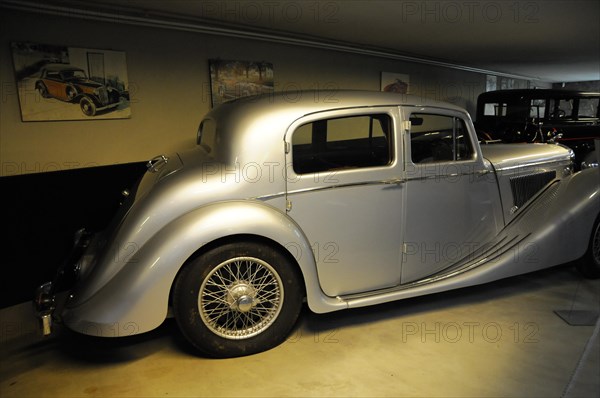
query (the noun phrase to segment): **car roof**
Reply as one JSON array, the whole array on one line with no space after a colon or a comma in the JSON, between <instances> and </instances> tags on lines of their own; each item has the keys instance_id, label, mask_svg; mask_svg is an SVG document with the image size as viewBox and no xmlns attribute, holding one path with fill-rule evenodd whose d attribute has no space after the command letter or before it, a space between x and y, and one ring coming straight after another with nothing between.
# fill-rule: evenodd
<instances>
[{"instance_id":1,"label":"car roof","mask_svg":"<svg viewBox=\"0 0 600 398\"><path fill-rule=\"evenodd\" d=\"M43 67L43 69L54 71L73 70L79 70L83 71L83 69L78 67L73 66L69 64L48 64Z\"/></svg>"},{"instance_id":2,"label":"car roof","mask_svg":"<svg viewBox=\"0 0 600 398\"><path fill-rule=\"evenodd\" d=\"M404 94L375 91L347 90L308 90L306 91L285 91L245 97L226 102L216 107L206 115L205 119L211 119L216 121L218 133L223 144L222 151L217 156L228 156L232 154L239 154L254 147L261 142L281 142L290 126L299 119L305 116L322 112L349 109L364 109L370 112L375 112L378 107L412 106L419 107L433 107L460 112L468 116L467 112L462 108L451 104Z\"/></svg>"},{"instance_id":3,"label":"car roof","mask_svg":"<svg viewBox=\"0 0 600 398\"><path fill-rule=\"evenodd\" d=\"M272 127L279 123L287 126L295 120L307 115L319 112L361 108L399 106L435 107L467 113L463 108L447 103L411 95L377 91L355 90L306 90L302 91L284 91L238 98L224 103L216 107L205 116L221 123L227 123L230 131L238 130L239 126L251 121L256 122L260 119L267 119Z\"/></svg>"},{"instance_id":4,"label":"car roof","mask_svg":"<svg viewBox=\"0 0 600 398\"><path fill-rule=\"evenodd\" d=\"M295 109L315 112L329 110L368 107L406 105L417 106L440 107L464 112L464 109L449 103L437 101L414 95L368 90L347 90L307 90L283 91L253 96L244 97L226 102L220 106L230 108L244 108L252 105L267 106L274 111L278 108Z\"/></svg>"}]
</instances>

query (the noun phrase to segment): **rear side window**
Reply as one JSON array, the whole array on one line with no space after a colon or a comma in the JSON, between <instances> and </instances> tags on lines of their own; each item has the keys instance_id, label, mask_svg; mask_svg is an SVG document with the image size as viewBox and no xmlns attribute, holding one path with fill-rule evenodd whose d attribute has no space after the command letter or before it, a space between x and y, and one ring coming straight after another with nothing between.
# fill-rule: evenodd
<instances>
[{"instance_id":1,"label":"rear side window","mask_svg":"<svg viewBox=\"0 0 600 398\"><path fill-rule=\"evenodd\" d=\"M420 114L416 113L411 115L410 119L411 123L411 131L410 135L411 145L411 158L414 163L428 163L454 161L461 161L473 159L474 155L473 147L464 120L456 117L442 115L428 114Z\"/></svg>"},{"instance_id":2,"label":"rear side window","mask_svg":"<svg viewBox=\"0 0 600 398\"><path fill-rule=\"evenodd\" d=\"M292 147L293 169L298 174L311 173L330 170L336 170L383 166L391 163L392 159L391 145L392 129L392 121L390 116L386 114L371 114L338 118L323 119L302 125L295 130L292 136Z\"/></svg>"},{"instance_id":3,"label":"rear side window","mask_svg":"<svg viewBox=\"0 0 600 398\"><path fill-rule=\"evenodd\" d=\"M203 147L209 153L214 150L217 145L217 127L215 121L211 119L206 119L201 122L197 135L197 144Z\"/></svg>"}]
</instances>

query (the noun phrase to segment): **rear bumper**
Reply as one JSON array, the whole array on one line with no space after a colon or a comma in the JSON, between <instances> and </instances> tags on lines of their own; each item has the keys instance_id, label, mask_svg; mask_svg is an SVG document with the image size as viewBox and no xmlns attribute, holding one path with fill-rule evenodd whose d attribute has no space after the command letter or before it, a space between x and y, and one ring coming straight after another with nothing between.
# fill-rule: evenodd
<instances>
[{"instance_id":1,"label":"rear bumper","mask_svg":"<svg viewBox=\"0 0 600 398\"><path fill-rule=\"evenodd\" d=\"M52 334L53 324L53 320L59 320L55 313L57 308L57 293L64 290L71 288L77 280L79 275L79 267L78 260L81 256L89 244L91 234L84 229L80 229L75 234L73 247L67 258L59 268L57 273L53 280L40 285L36 290L33 303L37 318L40 320L40 326L42 333L46 336Z\"/></svg>"},{"instance_id":2,"label":"rear bumper","mask_svg":"<svg viewBox=\"0 0 600 398\"><path fill-rule=\"evenodd\" d=\"M52 334L52 317L56 307L56 301L55 290L52 282L46 282L36 289L34 300L34 306L37 316L40 321L41 330L44 336Z\"/></svg>"}]
</instances>

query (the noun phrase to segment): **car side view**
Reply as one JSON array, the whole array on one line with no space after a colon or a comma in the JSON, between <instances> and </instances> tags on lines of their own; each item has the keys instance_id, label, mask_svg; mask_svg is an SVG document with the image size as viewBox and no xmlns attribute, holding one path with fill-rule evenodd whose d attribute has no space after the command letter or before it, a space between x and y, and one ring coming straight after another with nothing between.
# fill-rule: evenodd
<instances>
[{"instance_id":1,"label":"car side view","mask_svg":"<svg viewBox=\"0 0 600 398\"><path fill-rule=\"evenodd\" d=\"M42 69L40 77L35 84L35 88L43 98L55 98L67 102L78 103L83 113L87 116L95 116L97 112L117 107L120 103L122 94L114 88L102 84L88 78L84 70L67 64L48 64Z\"/></svg>"},{"instance_id":2,"label":"car side view","mask_svg":"<svg viewBox=\"0 0 600 398\"><path fill-rule=\"evenodd\" d=\"M184 336L202 354L214 357L233 357L257 353L277 346L289 335L304 303L316 314L366 306L480 284L577 260L579 270L588 277L600 277L600 168L573 172L572 150L559 144L479 144L470 115L457 106L394 93L359 91L301 91L254 96L227 102L213 109L201 120L196 147L180 153L160 155L148 162L146 172L135 185L124 192L124 202L107 230L94 233L82 230L76 234L74 252L53 280L39 287L35 300L45 333L51 333L53 319L78 332L95 336L116 337L146 332L159 327L168 316L174 316ZM66 291L65 302L57 302L56 292Z\"/></svg>"},{"instance_id":3,"label":"car side view","mask_svg":"<svg viewBox=\"0 0 600 398\"><path fill-rule=\"evenodd\" d=\"M600 93L559 89L516 89L492 91L480 94L477 103L477 110L475 126L482 138L497 139L506 142L558 142L574 150L576 168L598 167L598 157L595 151L595 140L600 139Z\"/></svg>"}]
</instances>

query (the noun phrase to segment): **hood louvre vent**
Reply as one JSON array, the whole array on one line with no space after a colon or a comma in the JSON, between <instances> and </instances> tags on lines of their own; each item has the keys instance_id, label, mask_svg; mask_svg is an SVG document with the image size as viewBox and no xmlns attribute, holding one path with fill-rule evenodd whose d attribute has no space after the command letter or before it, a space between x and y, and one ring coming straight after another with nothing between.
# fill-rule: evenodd
<instances>
[{"instance_id":1,"label":"hood louvre vent","mask_svg":"<svg viewBox=\"0 0 600 398\"><path fill-rule=\"evenodd\" d=\"M556 178L556 171L547 171L549 172L544 172L514 177L510 178L510 182L514 201L514 206L520 207L524 204L549 183Z\"/></svg>"}]
</instances>

